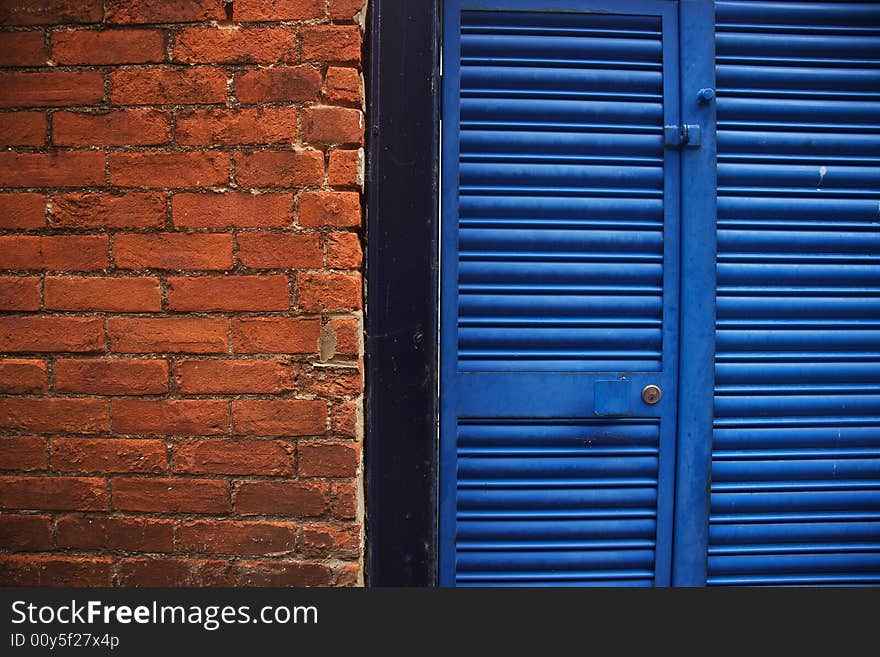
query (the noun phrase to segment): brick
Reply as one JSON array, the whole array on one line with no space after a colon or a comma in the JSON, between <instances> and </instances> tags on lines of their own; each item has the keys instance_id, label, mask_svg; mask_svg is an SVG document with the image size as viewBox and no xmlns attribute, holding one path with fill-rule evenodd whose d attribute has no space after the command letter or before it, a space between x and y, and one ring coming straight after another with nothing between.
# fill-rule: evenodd
<instances>
[{"instance_id":1,"label":"brick","mask_svg":"<svg viewBox=\"0 0 880 657\"><path fill-rule=\"evenodd\" d=\"M0 556L0 580L7 586L56 587L109 587L112 579L112 559L105 557L82 557L47 555L16 555L9 554Z\"/></svg>"},{"instance_id":2,"label":"brick","mask_svg":"<svg viewBox=\"0 0 880 657\"><path fill-rule=\"evenodd\" d=\"M0 438L0 470L19 471L39 471L48 469L48 441L45 437L23 436L9 436Z\"/></svg>"},{"instance_id":3,"label":"brick","mask_svg":"<svg viewBox=\"0 0 880 657\"><path fill-rule=\"evenodd\" d=\"M297 122L297 109L289 107L259 107L238 109L197 109L180 111L176 118L176 139L178 143L189 145L218 145L292 143L296 140Z\"/></svg>"},{"instance_id":4,"label":"brick","mask_svg":"<svg viewBox=\"0 0 880 657\"><path fill-rule=\"evenodd\" d=\"M165 194L136 192L122 193L85 193L73 192L53 195L51 199L50 220L52 227L64 229L137 228L162 228L165 223Z\"/></svg>"},{"instance_id":5,"label":"brick","mask_svg":"<svg viewBox=\"0 0 880 657\"><path fill-rule=\"evenodd\" d=\"M302 526L301 535L301 550L306 556L315 557L325 557L329 555L345 558L357 558L360 552L360 545L361 541L358 526L354 525L347 525L341 526L329 523L307 523Z\"/></svg>"},{"instance_id":6,"label":"brick","mask_svg":"<svg viewBox=\"0 0 880 657\"><path fill-rule=\"evenodd\" d=\"M236 163L236 179L239 185L250 187L272 187L311 186L322 185L324 178L324 157L320 151L310 149L293 151L258 151L251 153L237 153L235 157Z\"/></svg>"},{"instance_id":7,"label":"brick","mask_svg":"<svg viewBox=\"0 0 880 657\"><path fill-rule=\"evenodd\" d=\"M118 569L118 582L120 586L129 587L189 586L194 587L219 586L232 586L236 583L233 563L228 561L184 558L150 558L124 558L119 560Z\"/></svg>"},{"instance_id":8,"label":"brick","mask_svg":"<svg viewBox=\"0 0 880 657\"><path fill-rule=\"evenodd\" d=\"M174 188L209 187L225 184L229 180L230 160L228 153L206 151L200 152L114 153L110 154L110 180L112 184L131 187Z\"/></svg>"},{"instance_id":9,"label":"brick","mask_svg":"<svg viewBox=\"0 0 880 657\"><path fill-rule=\"evenodd\" d=\"M26 359L11 359L5 358L0 360L0 392L7 394L45 394L48 389L48 379L46 363L42 360Z\"/></svg>"},{"instance_id":10,"label":"brick","mask_svg":"<svg viewBox=\"0 0 880 657\"><path fill-rule=\"evenodd\" d=\"M234 20L244 22L277 21L288 21L305 20L324 17L325 13L324 0L237 0L235 6Z\"/></svg>"},{"instance_id":11,"label":"brick","mask_svg":"<svg viewBox=\"0 0 880 657\"><path fill-rule=\"evenodd\" d=\"M332 586L339 587L355 587L363 584L360 571L361 569L359 563L342 563L334 565L332 569L333 575L333 582Z\"/></svg>"},{"instance_id":12,"label":"brick","mask_svg":"<svg viewBox=\"0 0 880 657\"><path fill-rule=\"evenodd\" d=\"M17 25L88 23L100 22L102 17L102 0L79 0L75 2L63 0L0 0L0 25L10 26Z\"/></svg>"},{"instance_id":13,"label":"brick","mask_svg":"<svg viewBox=\"0 0 880 657\"><path fill-rule=\"evenodd\" d=\"M300 459L299 464L299 474L303 477L339 477L352 478L357 475L360 459L360 455L357 445L349 443L300 443L298 449Z\"/></svg>"},{"instance_id":14,"label":"brick","mask_svg":"<svg viewBox=\"0 0 880 657\"><path fill-rule=\"evenodd\" d=\"M324 226L345 227L358 227L361 223L361 216L360 195L356 192L310 191L300 193L298 200L299 216L298 222L301 227L320 227Z\"/></svg>"},{"instance_id":15,"label":"brick","mask_svg":"<svg viewBox=\"0 0 880 657\"><path fill-rule=\"evenodd\" d=\"M140 473L163 473L167 468L166 447L164 440L137 440L102 438L93 439L79 438L54 438L51 448L51 464L53 471L74 472L113 473L117 472Z\"/></svg>"},{"instance_id":16,"label":"brick","mask_svg":"<svg viewBox=\"0 0 880 657\"><path fill-rule=\"evenodd\" d=\"M360 108L363 102L363 89L361 75L357 69L331 66L326 72L325 99L332 104L347 105Z\"/></svg>"},{"instance_id":17,"label":"brick","mask_svg":"<svg viewBox=\"0 0 880 657\"><path fill-rule=\"evenodd\" d=\"M104 96L103 75L100 71L7 72L0 72L0 107L58 107L96 104L101 102Z\"/></svg>"},{"instance_id":18,"label":"brick","mask_svg":"<svg viewBox=\"0 0 880 657\"><path fill-rule=\"evenodd\" d=\"M320 320L309 318L234 318L232 325L232 336L234 351L239 353L316 354L320 330Z\"/></svg>"},{"instance_id":19,"label":"brick","mask_svg":"<svg viewBox=\"0 0 880 657\"><path fill-rule=\"evenodd\" d=\"M105 0L105 22L117 24L202 22L210 20L223 20L225 16L222 0Z\"/></svg>"},{"instance_id":20,"label":"brick","mask_svg":"<svg viewBox=\"0 0 880 657\"><path fill-rule=\"evenodd\" d=\"M7 550L49 550L52 544L51 533L51 517L44 515L32 515L0 514L0 548Z\"/></svg>"},{"instance_id":21,"label":"brick","mask_svg":"<svg viewBox=\"0 0 880 657\"><path fill-rule=\"evenodd\" d=\"M0 276L0 311L33 311L40 309L40 278L32 276Z\"/></svg>"},{"instance_id":22,"label":"brick","mask_svg":"<svg viewBox=\"0 0 880 657\"><path fill-rule=\"evenodd\" d=\"M344 438L359 438L359 423L358 416L359 404L354 401L336 401L330 405L330 431L331 435Z\"/></svg>"},{"instance_id":23,"label":"brick","mask_svg":"<svg viewBox=\"0 0 880 657\"><path fill-rule=\"evenodd\" d=\"M169 309L184 311L236 311L285 310L289 309L289 282L287 276L277 275L266 276L188 277L174 277L168 279L167 301Z\"/></svg>"},{"instance_id":24,"label":"brick","mask_svg":"<svg viewBox=\"0 0 880 657\"><path fill-rule=\"evenodd\" d=\"M306 312L327 312L356 310L361 308L362 299L361 280L360 275L338 274L309 274L299 273L296 281L299 308Z\"/></svg>"},{"instance_id":25,"label":"brick","mask_svg":"<svg viewBox=\"0 0 880 657\"><path fill-rule=\"evenodd\" d=\"M241 481L236 485L235 504L235 512L242 515L271 515L291 517L319 517L324 515L329 507L329 487L325 484L320 482L258 481Z\"/></svg>"},{"instance_id":26,"label":"brick","mask_svg":"<svg viewBox=\"0 0 880 657\"><path fill-rule=\"evenodd\" d=\"M165 55L163 31L157 30L106 29L102 30L75 30L55 31L51 38L51 58L57 64L77 64L94 65L146 63L163 61Z\"/></svg>"},{"instance_id":27,"label":"brick","mask_svg":"<svg viewBox=\"0 0 880 657\"><path fill-rule=\"evenodd\" d=\"M0 508L22 510L103 511L108 509L109 502L106 479L100 477L38 476L2 476L0 480Z\"/></svg>"},{"instance_id":28,"label":"brick","mask_svg":"<svg viewBox=\"0 0 880 657\"><path fill-rule=\"evenodd\" d=\"M142 395L167 393L169 384L169 368L166 361L159 359L58 359L55 363L55 391L78 394L111 395Z\"/></svg>"},{"instance_id":29,"label":"brick","mask_svg":"<svg viewBox=\"0 0 880 657\"><path fill-rule=\"evenodd\" d=\"M13 113L4 113L0 125L0 146L42 146L46 139L46 115L42 112L15 112Z\"/></svg>"},{"instance_id":30,"label":"brick","mask_svg":"<svg viewBox=\"0 0 880 657\"><path fill-rule=\"evenodd\" d=\"M272 359L224 360L181 360L176 365L176 384L182 394L273 394L293 390L293 369L289 360L277 358Z\"/></svg>"},{"instance_id":31,"label":"brick","mask_svg":"<svg viewBox=\"0 0 880 657\"><path fill-rule=\"evenodd\" d=\"M222 480L140 477L114 477L111 482L114 510L166 513L227 513L230 508L229 492L226 482Z\"/></svg>"},{"instance_id":32,"label":"brick","mask_svg":"<svg viewBox=\"0 0 880 657\"><path fill-rule=\"evenodd\" d=\"M365 3L365 0L329 0L330 18L334 20L352 20L355 14L361 11Z\"/></svg>"},{"instance_id":33,"label":"brick","mask_svg":"<svg viewBox=\"0 0 880 657\"><path fill-rule=\"evenodd\" d=\"M151 353L155 352L178 353L223 353L227 351L228 339L228 322L224 319L190 318L172 318L164 317L135 319L125 318L111 318L108 322L108 333L113 351L123 353Z\"/></svg>"},{"instance_id":34,"label":"brick","mask_svg":"<svg viewBox=\"0 0 880 657\"><path fill-rule=\"evenodd\" d=\"M109 430L107 401L99 399L44 398L0 398L0 428L39 432L67 432L89 434L98 433Z\"/></svg>"},{"instance_id":35,"label":"brick","mask_svg":"<svg viewBox=\"0 0 880 657\"><path fill-rule=\"evenodd\" d=\"M21 153L5 151L0 153L0 187L69 187L103 185L105 178L105 157L103 153L92 151L75 151L40 153Z\"/></svg>"},{"instance_id":36,"label":"brick","mask_svg":"<svg viewBox=\"0 0 880 657\"><path fill-rule=\"evenodd\" d=\"M296 369L297 392L304 393L324 398L345 397L358 396L363 390L363 376L357 367L329 367L325 365L315 366L309 363L299 363Z\"/></svg>"},{"instance_id":37,"label":"brick","mask_svg":"<svg viewBox=\"0 0 880 657\"><path fill-rule=\"evenodd\" d=\"M64 515L58 518L56 528L57 547L87 550L117 550L147 552L173 552L173 521L153 518L140 518Z\"/></svg>"},{"instance_id":38,"label":"brick","mask_svg":"<svg viewBox=\"0 0 880 657\"><path fill-rule=\"evenodd\" d=\"M285 476L294 474L295 463L293 445L281 441L210 439L194 441L182 441L173 446L173 472L185 474L208 474Z\"/></svg>"},{"instance_id":39,"label":"brick","mask_svg":"<svg viewBox=\"0 0 880 657\"><path fill-rule=\"evenodd\" d=\"M290 225L292 218L292 195L287 193L276 193L256 194L235 192L198 194L186 193L174 195L172 202L172 213L174 225L181 228L277 227Z\"/></svg>"},{"instance_id":40,"label":"brick","mask_svg":"<svg viewBox=\"0 0 880 657\"><path fill-rule=\"evenodd\" d=\"M30 316L0 316L0 352L89 352L100 351L104 349L103 319L90 317Z\"/></svg>"},{"instance_id":41,"label":"brick","mask_svg":"<svg viewBox=\"0 0 880 657\"><path fill-rule=\"evenodd\" d=\"M260 232L256 233L238 233L238 260L247 267L254 269L284 269L321 267L323 259L318 234L267 233Z\"/></svg>"},{"instance_id":42,"label":"brick","mask_svg":"<svg viewBox=\"0 0 880 657\"><path fill-rule=\"evenodd\" d=\"M355 25L317 25L300 27L303 61L340 62L359 64L361 60L361 35L360 28Z\"/></svg>"},{"instance_id":43,"label":"brick","mask_svg":"<svg viewBox=\"0 0 880 657\"><path fill-rule=\"evenodd\" d=\"M215 435L228 433L227 401L221 400L178 400L112 399L113 426L114 432L123 434L144 435Z\"/></svg>"},{"instance_id":44,"label":"brick","mask_svg":"<svg viewBox=\"0 0 880 657\"><path fill-rule=\"evenodd\" d=\"M238 73L235 78L235 94L240 103L290 102L313 102L319 99L322 81L320 72L311 66L300 66L296 67L280 67L251 70Z\"/></svg>"},{"instance_id":45,"label":"brick","mask_svg":"<svg viewBox=\"0 0 880 657\"><path fill-rule=\"evenodd\" d=\"M158 278L72 277L74 276L54 277L48 276L44 283L45 307L51 310L127 312L148 312L161 310L162 298L160 282Z\"/></svg>"},{"instance_id":46,"label":"brick","mask_svg":"<svg viewBox=\"0 0 880 657\"><path fill-rule=\"evenodd\" d=\"M328 181L331 186L337 187L354 187L363 188L363 149L355 150L333 149L329 154Z\"/></svg>"},{"instance_id":47,"label":"brick","mask_svg":"<svg viewBox=\"0 0 880 657\"><path fill-rule=\"evenodd\" d=\"M359 236L355 233L334 232L325 234L326 266L335 269L360 269L362 262L362 250Z\"/></svg>"},{"instance_id":48,"label":"brick","mask_svg":"<svg viewBox=\"0 0 880 657\"><path fill-rule=\"evenodd\" d=\"M242 435L281 436L319 435L325 433L327 412L326 403L322 400L232 400L233 432Z\"/></svg>"},{"instance_id":49,"label":"brick","mask_svg":"<svg viewBox=\"0 0 880 657\"><path fill-rule=\"evenodd\" d=\"M270 555L277 556L277 553L292 552L294 548L296 527L295 523L285 522L245 521L224 520L220 521L212 520L201 520L182 523L178 531L179 550L200 553L255 555Z\"/></svg>"},{"instance_id":50,"label":"brick","mask_svg":"<svg viewBox=\"0 0 880 657\"><path fill-rule=\"evenodd\" d=\"M46 227L46 199L44 195L34 193L21 192L17 193L0 193L0 229L32 229Z\"/></svg>"},{"instance_id":51,"label":"brick","mask_svg":"<svg viewBox=\"0 0 880 657\"><path fill-rule=\"evenodd\" d=\"M106 235L97 235L77 236L73 235L57 236L41 236L13 235L0 237L0 269L21 270L52 270L85 271L101 269L108 266L108 257L109 241Z\"/></svg>"},{"instance_id":52,"label":"brick","mask_svg":"<svg viewBox=\"0 0 880 657\"><path fill-rule=\"evenodd\" d=\"M344 482L333 483L331 505L331 510L334 517L342 519L347 519L351 520L356 518L358 505L358 488L356 484Z\"/></svg>"},{"instance_id":53,"label":"brick","mask_svg":"<svg viewBox=\"0 0 880 657\"><path fill-rule=\"evenodd\" d=\"M266 561L260 562L253 561L236 563L238 574L237 585L249 587L303 587L328 586L331 582L332 573L329 567L322 564L313 563L275 561Z\"/></svg>"},{"instance_id":54,"label":"brick","mask_svg":"<svg viewBox=\"0 0 880 657\"><path fill-rule=\"evenodd\" d=\"M329 323L336 335L336 353L346 355L358 355L360 352L360 337L361 331L358 319L346 319L340 318L331 320Z\"/></svg>"},{"instance_id":55,"label":"brick","mask_svg":"<svg viewBox=\"0 0 880 657\"><path fill-rule=\"evenodd\" d=\"M174 59L185 63L230 64L267 64L292 60L297 50L295 30L284 28L212 28L195 27L183 29L176 38L174 46Z\"/></svg>"},{"instance_id":56,"label":"brick","mask_svg":"<svg viewBox=\"0 0 880 657\"><path fill-rule=\"evenodd\" d=\"M305 142L313 144L338 145L363 145L364 135L364 125L362 112L356 109L339 107L310 107L303 110L302 127Z\"/></svg>"},{"instance_id":57,"label":"brick","mask_svg":"<svg viewBox=\"0 0 880 657\"><path fill-rule=\"evenodd\" d=\"M159 234L133 234L117 235L114 244L114 256L117 267L124 269L199 270L223 270L233 268L233 235L202 233L195 234L175 233L161 233Z\"/></svg>"},{"instance_id":58,"label":"brick","mask_svg":"<svg viewBox=\"0 0 880 657\"><path fill-rule=\"evenodd\" d=\"M148 68L126 69L113 71L109 74L110 86L110 102L116 105L212 104L225 103L227 95L227 75L221 68L205 66L181 68Z\"/></svg>"},{"instance_id":59,"label":"brick","mask_svg":"<svg viewBox=\"0 0 880 657\"><path fill-rule=\"evenodd\" d=\"M171 137L171 123L169 114L153 109L131 109L97 113L56 112L53 116L53 143L62 146L122 146L159 145L167 143Z\"/></svg>"}]
</instances>

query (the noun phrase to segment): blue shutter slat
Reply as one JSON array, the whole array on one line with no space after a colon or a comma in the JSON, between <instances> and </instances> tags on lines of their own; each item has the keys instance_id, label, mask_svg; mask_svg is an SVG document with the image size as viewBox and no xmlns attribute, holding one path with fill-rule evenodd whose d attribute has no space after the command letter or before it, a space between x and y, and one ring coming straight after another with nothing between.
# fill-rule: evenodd
<instances>
[{"instance_id":1,"label":"blue shutter slat","mask_svg":"<svg viewBox=\"0 0 880 657\"><path fill-rule=\"evenodd\" d=\"M717 2L716 6L718 107L718 281L715 419L707 580L710 585L848 585L880 583L880 234L877 225L880 178L880 8L876 3Z\"/></svg>"}]
</instances>

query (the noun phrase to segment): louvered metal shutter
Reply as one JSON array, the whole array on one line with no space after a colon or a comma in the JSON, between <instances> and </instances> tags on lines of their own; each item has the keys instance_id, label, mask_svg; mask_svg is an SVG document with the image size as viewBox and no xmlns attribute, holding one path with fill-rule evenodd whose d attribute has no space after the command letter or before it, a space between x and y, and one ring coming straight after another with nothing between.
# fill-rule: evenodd
<instances>
[{"instance_id":1,"label":"louvered metal shutter","mask_svg":"<svg viewBox=\"0 0 880 657\"><path fill-rule=\"evenodd\" d=\"M872 3L717 2L716 37L718 96L718 255L716 386L708 573L709 585L764 584L880 584L880 217L880 4Z\"/></svg>"}]
</instances>

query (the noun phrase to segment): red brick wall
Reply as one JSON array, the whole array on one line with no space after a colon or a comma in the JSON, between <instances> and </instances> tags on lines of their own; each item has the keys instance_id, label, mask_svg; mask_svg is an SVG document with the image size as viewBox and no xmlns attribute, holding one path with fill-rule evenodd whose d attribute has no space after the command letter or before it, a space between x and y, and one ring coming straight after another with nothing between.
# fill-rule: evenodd
<instances>
[{"instance_id":1,"label":"red brick wall","mask_svg":"<svg viewBox=\"0 0 880 657\"><path fill-rule=\"evenodd\" d=\"M0 1L0 367L0 585L354 585L362 581L361 440L361 148L364 137L359 0L15 0Z\"/></svg>"}]
</instances>

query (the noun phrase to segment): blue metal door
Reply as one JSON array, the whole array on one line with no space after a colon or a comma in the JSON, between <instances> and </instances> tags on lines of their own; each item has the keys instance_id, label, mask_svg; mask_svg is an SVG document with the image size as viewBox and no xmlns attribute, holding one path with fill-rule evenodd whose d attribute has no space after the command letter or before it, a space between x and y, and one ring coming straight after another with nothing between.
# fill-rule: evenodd
<instances>
[{"instance_id":1,"label":"blue metal door","mask_svg":"<svg viewBox=\"0 0 880 657\"><path fill-rule=\"evenodd\" d=\"M711 2L688 0L445 0L443 16L440 524L440 583L446 585L666 585L694 570L705 573L706 494L712 379L711 365L714 318L714 129ZM698 507L676 513L675 500Z\"/></svg>"}]
</instances>

